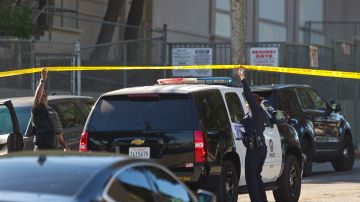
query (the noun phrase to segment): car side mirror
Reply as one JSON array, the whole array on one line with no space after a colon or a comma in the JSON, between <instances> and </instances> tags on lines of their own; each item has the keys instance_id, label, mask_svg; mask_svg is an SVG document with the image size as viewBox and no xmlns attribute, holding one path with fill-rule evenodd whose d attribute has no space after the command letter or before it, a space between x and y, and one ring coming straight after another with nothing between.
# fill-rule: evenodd
<instances>
[{"instance_id":1,"label":"car side mirror","mask_svg":"<svg viewBox=\"0 0 360 202\"><path fill-rule=\"evenodd\" d=\"M284 111L276 110L272 112L272 123L275 124L282 124L287 122L286 113Z\"/></svg>"},{"instance_id":2,"label":"car side mirror","mask_svg":"<svg viewBox=\"0 0 360 202\"><path fill-rule=\"evenodd\" d=\"M216 202L216 195L211 192L205 190L199 189L197 192L197 196L198 202Z\"/></svg>"},{"instance_id":3,"label":"car side mirror","mask_svg":"<svg viewBox=\"0 0 360 202\"><path fill-rule=\"evenodd\" d=\"M331 109L335 112L340 112L341 110L341 108L340 104L333 103L332 105L331 103Z\"/></svg>"},{"instance_id":4,"label":"car side mirror","mask_svg":"<svg viewBox=\"0 0 360 202\"><path fill-rule=\"evenodd\" d=\"M328 102L329 106L330 104L331 111L337 112L341 111L341 107L340 104L335 103L335 100L334 99L330 99Z\"/></svg>"}]
</instances>

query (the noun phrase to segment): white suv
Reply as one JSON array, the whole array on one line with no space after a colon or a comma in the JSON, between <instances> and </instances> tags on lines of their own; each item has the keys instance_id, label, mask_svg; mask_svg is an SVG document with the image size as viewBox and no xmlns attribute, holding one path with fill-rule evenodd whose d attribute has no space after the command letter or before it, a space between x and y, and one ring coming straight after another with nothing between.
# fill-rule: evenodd
<instances>
[{"instance_id":1,"label":"white suv","mask_svg":"<svg viewBox=\"0 0 360 202\"><path fill-rule=\"evenodd\" d=\"M158 80L159 85L128 88L106 93L99 97L88 118L80 142L80 151L104 151L128 154L133 157L154 159L166 166L193 189L203 188L215 192L220 201L237 201L238 193L246 192L245 169L245 159L246 149L239 137L241 125L240 121L244 116L244 105L245 101L242 95L242 88L226 86L232 81L222 78L175 78ZM297 134L294 128L284 123L284 118L277 118L263 111L268 118L266 125L265 134L268 151L262 174L264 183L267 188L274 190L275 199L281 201L297 201L300 195L302 158ZM274 115L280 115L283 113L274 111Z\"/></svg>"}]
</instances>

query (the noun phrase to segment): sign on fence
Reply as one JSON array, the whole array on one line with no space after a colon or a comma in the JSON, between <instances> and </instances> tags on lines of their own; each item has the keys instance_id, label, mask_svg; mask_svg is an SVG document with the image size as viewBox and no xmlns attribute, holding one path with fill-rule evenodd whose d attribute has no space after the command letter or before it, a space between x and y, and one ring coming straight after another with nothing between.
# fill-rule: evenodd
<instances>
[{"instance_id":1,"label":"sign on fence","mask_svg":"<svg viewBox=\"0 0 360 202\"><path fill-rule=\"evenodd\" d=\"M319 65L318 52L318 48L316 46L312 45L309 46L310 60L310 66L313 67L318 67Z\"/></svg>"},{"instance_id":2,"label":"sign on fence","mask_svg":"<svg viewBox=\"0 0 360 202\"><path fill-rule=\"evenodd\" d=\"M212 63L212 48L173 48L172 51L172 65L174 66L195 65L211 65ZM173 70L172 72L173 76L186 77L211 77L212 75L212 71L211 69L207 70L201 70L195 69L193 70Z\"/></svg>"},{"instance_id":3,"label":"sign on fence","mask_svg":"<svg viewBox=\"0 0 360 202\"><path fill-rule=\"evenodd\" d=\"M252 47L254 48L250 48L250 63L251 65L264 66L279 66L279 54L278 47Z\"/></svg>"}]
</instances>

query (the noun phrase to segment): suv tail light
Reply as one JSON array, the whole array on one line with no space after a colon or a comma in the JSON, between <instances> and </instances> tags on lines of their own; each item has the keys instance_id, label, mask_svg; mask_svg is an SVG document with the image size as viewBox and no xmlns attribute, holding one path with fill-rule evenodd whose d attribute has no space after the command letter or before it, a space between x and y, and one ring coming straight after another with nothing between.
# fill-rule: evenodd
<instances>
[{"instance_id":1,"label":"suv tail light","mask_svg":"<svg viewBox=\"0 0 360 202\"><path fill-rule=\"evenodd\" d=\"M195 130L194 133L194 137L195 143L194 141L195 151L195 162L198 163L202 163L206 161L207 152L206 147L207 149L207 146L204 135L203 131L197 130Z\"/></svg>"},{"instance_id":2,"label":"suv tail light","mask_svg":"<svg viewBox=\"0 0 360 202\"><path fill-rule=\"evenodd\" d=\"M88 152L88 132L86 131L84 131L81 135L80 139L79 152Z\"/></svg>"}]
</instances>

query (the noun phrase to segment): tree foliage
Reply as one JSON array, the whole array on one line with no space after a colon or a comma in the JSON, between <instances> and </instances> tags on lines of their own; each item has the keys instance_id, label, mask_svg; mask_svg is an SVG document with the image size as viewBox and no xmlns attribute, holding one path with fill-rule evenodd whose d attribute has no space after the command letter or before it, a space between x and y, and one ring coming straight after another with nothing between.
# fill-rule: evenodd
<instances>
[{"instance_id":1,"label":"tree foliage","mask_svg":"<svg viewBox=\"0 0 360 202\"><path fill-rule=\"evenodd\" d=\"M0 8L0 36L13 37L26 38L30 38L33 34L35 30L35 25L32 20L32 9L26 6L13 6L9 8Z\"/></svg>"}]
</instances>

